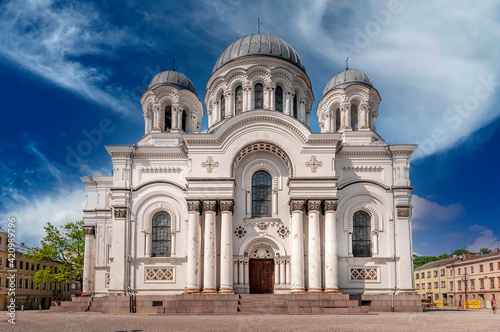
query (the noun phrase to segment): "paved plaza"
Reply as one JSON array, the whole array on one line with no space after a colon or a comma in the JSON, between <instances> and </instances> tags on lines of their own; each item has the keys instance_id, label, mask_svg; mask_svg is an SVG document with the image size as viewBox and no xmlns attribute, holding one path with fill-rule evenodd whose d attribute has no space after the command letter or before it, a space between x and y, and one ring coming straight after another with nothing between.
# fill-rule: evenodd
<instances>
[{"instance_id":1,"label":"paved plaza","mask_svg":"<svg viewBox=\"0 0 500 332\"><path fill-rule=\"evenodd\" d=\"M55 313L47 311L31 311L17 312L17 321L15 326L7 322L5 311L0 322L0 331L34 331L39 332L48 331L52 332L57 331L75 332L84 331L237 331L366 331L428 331L433 330L456 331L484 330L491 331L498 331L500 324L500 313L494 316L490 310L468 311L433 311L421 313L388 313L353 315L178 315L174 316L154 315L126 314L74 313Z\"/></svg>"}]
</instances>

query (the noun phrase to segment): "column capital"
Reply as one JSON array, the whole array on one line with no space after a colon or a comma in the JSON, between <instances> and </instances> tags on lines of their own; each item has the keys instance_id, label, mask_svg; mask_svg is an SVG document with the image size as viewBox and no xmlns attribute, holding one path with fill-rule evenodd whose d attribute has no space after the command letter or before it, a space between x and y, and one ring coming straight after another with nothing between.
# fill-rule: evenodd
<instances>
[{"instance_id":1,"label":"column capital","mask_svg":"<svg viewBox=\"0 0 500 332\"><path fill-rule=\"evenodd\" d=\"M232 199L228 199L230 200L220 200L219 204L220 206L220 211L223 212L228 212L233 213L234 205L234 200Z\"/></svg>"},{"instance_id":2,"label":"column capital","mask_svg":"<svg viewBox=\"0 0 500 332\"><path fill-rule=\"evenodd\" d=\"M203 202L203 211L206 212L212 212L216 213L217 211L217 201L215 200L206 200L204 201Z\"/></svg>"},{"instance_id":3,"label":"column capital","mask_svg":"<svg viewBox=\"0 0 500 332\"><path fill-rule=\"evenodd\" d=\"M331 211L335 212L337 210L338 204L338 199L326 199L324 203L325 208L325 212L329 212Z\"/></svg>"},{"instance_id":4,"label":"column capital","mask_svg":"<svg viewBox=\"0 0 500 332\"><path fill-rule=\"evenodd\" d=\"M95 234L95 226L83 226L83 229L85 236L94 236Z\"/></svg>"},{"instance_id":5,"label":"column capital","mask_svg":"<svg viewBox=\"0 0 500 332\"><path fill-rule=\"evenodd\" d=\"M397 205L397 217L400 218L408 218L410 217L411 205Z\"/></svg>"},{"instance_id":6,"label":"column capital","mask_svg":"<svg viewBox=\"0 0 500 332\"><path fill-rule=\"evenodd\" d=\"M201 208L201 204L200 200L196 199L192 199L194 200L186 200L187 202L188 212L195 212L200 213Z\"/></svg>"},{"instance_id":7,"label":"column capital","mask_svg":"<svg viewBox=\"0 0 500 332\"><path fill-rule=\"evenodd\" d=\"M114 215L115 219L122 218L126 218L127 210L127 208L125 207L121 208L114 208Z\"/></svg>"},{"instance_id":8,"label":"column capital","mask_svg":"<svg viewBox=\"0 0 500 332\"><path fill-rule=\"evenodd\" d=\"M319 212L321 211L321 200L308 200L307 203L307 208L308 212L316 211Z\"/></svg>"},{"instance_id":9,"label":"column capital","mask_svg":"<svg viewBox=\"0 0 500 332\"><path fill-rule=\"evenodd\" d=\"M289 203L290 207L290 213L297 212L295 211L303 212L305 205L305 200L303 199L291 199Z\"/></svg>"}]
</instances>

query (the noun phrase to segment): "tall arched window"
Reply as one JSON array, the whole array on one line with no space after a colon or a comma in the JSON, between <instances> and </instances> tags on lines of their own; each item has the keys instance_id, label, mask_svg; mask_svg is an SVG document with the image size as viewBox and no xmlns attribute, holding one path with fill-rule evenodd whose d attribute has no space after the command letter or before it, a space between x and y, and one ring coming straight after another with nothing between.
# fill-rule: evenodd
<instances>
[{"instance_id":1,"label":"tall arched window","mask_svg":"<svg viewBox=\"0 0 500 332\"><path fill-rule=\"evenodd\" d=\"M152 257L170 257L171 253L171 216L166 212L157 212L153 217L152 224Z\"/></svg>"},{"instance_id":2,"label":"tall arched window","mask_svg":"<svg viewBox=\"0 0 500 332\"><path fill-rule=\"evenodd\" d=\"M255 85L254 90L254 109L263 109L264 107L263 103L264 99L263 90L263 85L259 83Z\"/></svg>"},{"instance_id":3,"label":"tall arched window","mask_svg":"<svg viewBox=\"0 0 500 332\"><path fill-rule=\"evenodd\" d=\"M371 234L370 218L369 214L363 211L359 211L354 214L353 219L353 230L352 239L353 257L371 257L371 241L370 232Z\"/></svg>"},{"instance_id":4,"label":"tall arched window","mask_svg":"<svg viewBox=\"0 0 500 332\"><path fill-rule=\"evenodd\" d=\"M171 129L172 127L172 112L171 107L169 104L165 109L165 131L167 131Z\"/></svg>"},{"instance_id":5,"label":"tall arched window","mask_svg":"<svg viewBox=\"0 0 500 332\"><path fill-rule=\"evenodd\" d=\"M225 99L224 94L221 94L220 101L220 118L222 121L225 117Z\"/></svg>"},{"instance_id":6,"label":"tall arched window","mask_svg":"<svg viewBox=\"0 0 500 332\"><path fill-rule=\"evenodd\" d=\"M185 110L183 110L182 113L182 129L185 133L187 130L187 114Z\"/></svg>"},{"instance_id":7,"label":"tall arched window","mask_svg":"<svg viewBox=\"0 0 500 332\"><path fill-rule=\"evenodd\" d=\"M275 90L275 110L281 112L283 112L283 91L282 87L278 85Z\"/></svg>"},{"instance_id":8,"label":"tall arched window","mask_svg":"<svg viewBox=\"0 0 500 332\"><path fill-rule=\"evenodd\" d=\"M293 117L297 118L298 116L298 107L297 103L298 103L297 101L298 97L297 99L297 94L296 92L293 98Z\"/></svg>"},{"instance_id":9,"label":"tall arched window","mask_svg":"<svg viewBox=\"0 0 500 332\"><path fill-rule=\"evenodd\" d=\"M341 119L340 108L337 108L335 112L335 129L336 131L340 130L341 126Z\"/></svg>"},{"instance_id":10,"label":"tall arched window","mask_svg":"<svg viewBox=\"0 0 500 332\"><path fill-rule=\"evenodd\" d=\"M351 126L352 130L358 130L358 107L356 104L352 104L351 107Z\"/></svg>"},{"instance_id":11,"label":"tall arched window","mask_svg":"<svg viewBox=\"0 0 500 332\"><path fill-rule=\"evenodd\" d=\"M237 115L243 112L243 91L242 86L238 86L235 90L235 115Z\"/></svg>"},{"instance_id":12,"label":"tall arched window","mask_svg":"<svg viewBox=\"0 0 500 332\"><path fill-rule=\"evenodd\" d=\"M257 171L252 178L252 217L272 217L272 179L269 173L265 171Z\"/></svg>"}]
</instances>

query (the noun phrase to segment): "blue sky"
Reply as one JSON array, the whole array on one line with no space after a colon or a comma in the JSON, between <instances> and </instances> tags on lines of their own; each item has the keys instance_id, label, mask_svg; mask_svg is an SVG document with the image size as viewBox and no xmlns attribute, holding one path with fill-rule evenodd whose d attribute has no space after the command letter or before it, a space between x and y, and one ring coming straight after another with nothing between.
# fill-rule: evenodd
<instances>
[{"instance_id":1,"label":"blue sky","mask_svg":"<svg viewBox=\"0 0 500 332\"><path fill-rule=\"evenodd\" d=\"M500 131L499 106L500 2L496 1L293 1L237 1L99 2L28 1L18 0L0 4L0 76L2 108L0 151L0 225L5 229L7 217L18 217L18 241L35 246L43 234L42 226L49 221L58 224L80 219L84 195L79 177L90 174L110 174L110 158L104 148L105 144L134 144L142 136L144 126L139 98L155 73L172 68L172 58L176 58L176 69L190 77L203 101L204 88L219 55L234 39L257 32L257 17L263 21L262 32L275 35L289 42L300 54L312 83L315 99L313 114L327 80L345 67L345 57L350 56L350 67L363 70L369 75L382 97L377 126L378 133L389 143L419 143L412 165L411 181L414 186L414 249L417 254L436 255L466 246L471 250L495 246L500 237L499 217L497 212L499 180L498 171ZM313 132L320 131L315 113L310 121ZM94 134L103 125L106 129L102 136Z\"/></svg>"}]
</instances>

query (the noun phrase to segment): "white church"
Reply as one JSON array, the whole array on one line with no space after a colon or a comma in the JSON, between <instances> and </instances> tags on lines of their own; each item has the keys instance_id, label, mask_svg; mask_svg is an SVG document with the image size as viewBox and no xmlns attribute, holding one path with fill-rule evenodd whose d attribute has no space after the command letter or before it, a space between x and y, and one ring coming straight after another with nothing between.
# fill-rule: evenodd
<instances>
[{"instance_id":1,"label":"white church","mask_svg":"<svg viewBox=\"0 0 500 332\"><path fill-rule=\"evenodd\" d=\"M417 145L386 143L376 130L381 98L368 75L359 70L347 69L333 76L324 89L316 110L322 132L312 133L309 125L314 97L311 83L299 54L282 39L266 34L244 36L230 44L221 54L206 85L203 103L189 78L176 70L160 72L154 77L141 98L145 126L144 135L135 145L106 146L113 163L113 176L85 176L86 205L84 210L85 252L83 293L100 295L117 294L262 294L339 293L350 294L413 294L412 267L411 185L409 178L410 157ZM203 116L208 117L208 131L199 132Z\"/></svg>"}]
</instances>

